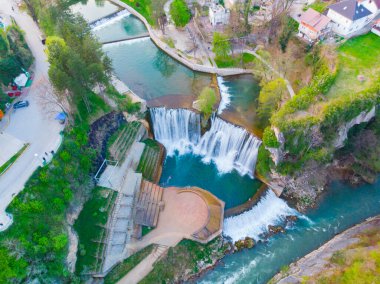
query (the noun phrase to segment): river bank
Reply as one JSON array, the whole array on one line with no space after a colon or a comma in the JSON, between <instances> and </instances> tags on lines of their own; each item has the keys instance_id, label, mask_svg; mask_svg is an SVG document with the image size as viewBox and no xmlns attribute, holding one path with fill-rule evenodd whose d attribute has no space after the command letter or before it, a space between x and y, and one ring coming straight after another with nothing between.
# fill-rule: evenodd
<instances>
[{"instance_id":1,"label":"river bank","mask_svg":"<svg viewBox=\"0 0 380 284\"><path fill-rule=\"evenodd\" d=\"M359 247L363 247L371 251L378 249L372 246L372 243L380 240L380 215L368 219L364 222L357 225L339 234L321 247L305 256L296 262L291 264L288 268L284 268L281 272L271 279L270 283L303 283L307 281L306 283L313 282L317 279L317 276L325 275L327 277L333 274L333 268L337 268L345 262L345 258L351 253L357 253ZM374 238L369 242L367 240L371 238Z\"/></svg>"}]
</instances>

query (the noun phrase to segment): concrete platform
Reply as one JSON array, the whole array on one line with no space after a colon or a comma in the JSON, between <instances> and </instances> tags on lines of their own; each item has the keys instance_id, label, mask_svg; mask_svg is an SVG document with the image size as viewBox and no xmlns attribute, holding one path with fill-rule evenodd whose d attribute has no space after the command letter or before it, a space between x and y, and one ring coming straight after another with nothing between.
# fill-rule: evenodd
<instances>
[{"instance_id":1,"label":"concrete platform","mask_svg":"<svg viewBox=\"0 0 380 284\"><path fill-rule=\"evenodd\" d=\"M9 134L2 132L4 133L0 133L0 167L4 164L12 157L24 146L25 142Z\"/></svg>"}]
</instances>

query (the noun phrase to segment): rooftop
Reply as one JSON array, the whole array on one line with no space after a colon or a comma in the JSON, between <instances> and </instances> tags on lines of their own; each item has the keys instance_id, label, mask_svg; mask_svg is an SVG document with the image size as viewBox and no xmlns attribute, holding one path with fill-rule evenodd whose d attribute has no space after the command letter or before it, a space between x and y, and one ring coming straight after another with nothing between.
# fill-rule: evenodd
<instances>
[{"instance_id":1,"label":"rooftop","mask_svg":"<svg viewBox=\"0 0 380 284\"><path fill-rule=\"evenodd\" d=\"M368 9L359 3L355 0L346 0L330 5L328 8L332 10L353 21L360 19L372 14Z\"/></svg>"},{"instance_id":2,"label":"rooftop","mask_svg":"<svg viewBox=\"0 0 380 284\"><path fill-rule=\"evenodd\" d=\"M317 31L320 31L324 29L328 24L331 20L326 16L322 14L321 14L313 9L309 8L308 10L301 15L300 20L301 24L305 25Z\"/></svg>"}]
</instances>

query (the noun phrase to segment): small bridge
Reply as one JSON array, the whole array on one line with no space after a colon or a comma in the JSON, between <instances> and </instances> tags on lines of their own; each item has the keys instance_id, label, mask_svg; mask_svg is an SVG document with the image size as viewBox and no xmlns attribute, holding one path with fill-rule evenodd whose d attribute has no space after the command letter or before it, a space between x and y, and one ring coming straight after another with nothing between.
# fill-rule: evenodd
<instances>
[{"instance_id":1,"label":"small bridge","mask_svg":"<svg viewBox=\"0 0 380 284\"><path fill-rule=\"evenodd\" d=\"M150 37L149 33L145 33L137 36L129 37L121 39L109 41L102 42L103 45L114 43L128 41L142 38L146 38Z\"/></svg>"}]
</instances>

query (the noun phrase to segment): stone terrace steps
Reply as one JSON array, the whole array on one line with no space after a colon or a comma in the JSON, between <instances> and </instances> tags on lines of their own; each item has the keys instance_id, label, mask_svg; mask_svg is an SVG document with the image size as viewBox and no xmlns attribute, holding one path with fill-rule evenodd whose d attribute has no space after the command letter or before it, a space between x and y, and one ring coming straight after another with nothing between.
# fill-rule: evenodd
<instances>
[{"instance_id":1,"label":"stone terrace steps","mask_svg":"<svg viewBox=\"0 0 380 284\"><path fill-rule=\"evenodd\" d=\"M135 221L136 223L144 226L153 227L157 225L159 215L160 207L163 203L162 204L163 189L157 185L145 180L141 184L141 188L140 193L138 197L136 208L136 212Z\"/></svg>"}]
</instances>

